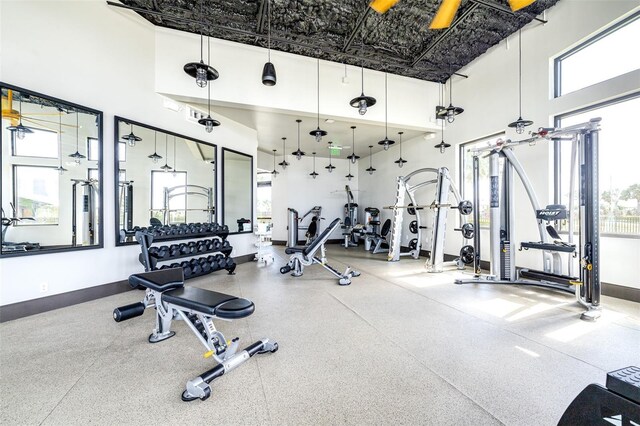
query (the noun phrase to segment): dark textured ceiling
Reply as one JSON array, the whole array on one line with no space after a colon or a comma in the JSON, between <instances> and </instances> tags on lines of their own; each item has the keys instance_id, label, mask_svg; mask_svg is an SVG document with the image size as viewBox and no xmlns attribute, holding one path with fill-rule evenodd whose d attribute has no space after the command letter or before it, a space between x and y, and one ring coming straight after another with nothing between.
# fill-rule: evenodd
<instances>
[{"instance_id":1,"label":"dark textured ceiling","mask_svg":"<svg viewBox=\"0 0 640 426\"><path fill-rule=\"evenodd\" d=\"M558 0L539 0L518 12L511 13L506 0L463 0L450 30L429 30L428 25L440 4L440 0L402 0L384 15L379 15L368 7L369 0L271 0L271 49L328 60L431 81L443 82L452 74L482 54L489 48L530 22L545 10L556 4ZM267 0L121 0L122 4L136 8L136 12L155 25L199 34L204 27L204 34L231 41L267 48Z\"/></svg>"}]
</instances>

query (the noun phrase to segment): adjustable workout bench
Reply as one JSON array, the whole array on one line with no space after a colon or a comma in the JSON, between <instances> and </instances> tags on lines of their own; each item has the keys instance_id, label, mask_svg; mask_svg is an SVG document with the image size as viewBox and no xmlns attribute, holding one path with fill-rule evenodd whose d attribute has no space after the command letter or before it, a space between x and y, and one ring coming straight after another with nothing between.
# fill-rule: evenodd
<instances>
[{"instance_id":1,"label":"adjustable workout bench","mask_svg":"<svg viewBox=\"0 0 640 426\"><path fill-rule=\"evenodd\" d=\"M285 253L291 255L288 264L280 269L281 274L285 274L293 270L292 276L297 277L303 275L304 266L309 266L315 263L319 264L339 279L339 285L347 285L351 284L351 278L359 276L360 272L353 270L349 267L342 274L326 263L325 250L324 244L328 239L330 235L340 224L340 219L337 218L308 246L303 248L299 247L289 247L285 249ZM314 256L318 250L321 250L321 258Z\"/></svg>"},{"instance_id":2,"label":"adjustable workout bench","mask_svg":"<svg viewBox=\"0 0 640 426\"><path fill-rule=\"evenodd\" d=\"M266 338L258 341L238 352L239 339L226 340L223 334L214 327L213 319L229 320L247 317L255 311L254 303L246 299L194 287L185 287L182 268L173 268L131 275L128 283L134 288L146 288L146 294L142 302L116 308L113 313L114 320L118 322L142 315L147 307L153 306L156 310L156 327L147 340L151 343L156 343L174 336L175 332L170 330L172 320L183 320L207 349L205 357L212 357L219 363L213 368L186 383L186 389L182 394L182 401L191 401L197 399L206 400L211 394L209 383L236 368L254 355L278 351L278 344Z\"/></svg>"}]
</instances>

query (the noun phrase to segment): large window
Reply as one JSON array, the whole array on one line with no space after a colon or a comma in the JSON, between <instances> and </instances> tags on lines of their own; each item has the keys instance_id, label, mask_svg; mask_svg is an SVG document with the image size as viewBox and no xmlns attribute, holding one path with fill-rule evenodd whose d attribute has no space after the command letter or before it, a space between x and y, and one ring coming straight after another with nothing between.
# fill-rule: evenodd
<instances>
[{"instance_id":1,"label":"large window","mask_svg":"<svg viewBox=\"0 0 640 426\"><path fill-rule=\"evenodd\" d=\"M187 173L183 171L179 172L166 172L153 170L151 173L151 217L159 220L164 224L186 223L186 194L177 196L171 198L169 206L169 214L168 223L165 223L164 215L165 203L164 198L165 188L171 188L177 186L186 185L187 181Z\"/></svg>"},{"instance_id":2,"label":"large window","mask_svg":"<svg viewBox=\"0 0 640 426\"><path fill-rule=\"evenodd\" d=\"M58 158L58 135L56 132L30 127L32 131L31 133L26 133L24 139L20 139L15 136L16 132L11 132L13 145L13 155L16 156L39 157L46 158Z\"/></svg>"},{"instance_id":3,"label":"large window","mask_svg":"<svg viewBox=\"0 0 640 426\"><path fill-rule=\"evenodd\" d=\"M25 166L16 165L14 168L14 180L15 184L14 199L14 205L16 209L16 217L23 219L16 225L31 225L35 224L44 225L56 225L59 221L59 174L57 170L51 167Z\"/></svg>"},{"instance_id":4,"label":"large window","mask_svg":"<svg viewBox=\"0 0 640 426\"><path fill-rule=\"evenodd\" d=\"M491 144L495 144L497 140L504 137L504 133L499 134L465 143L460 145L459 149L461 170L460 183L461 181L461 197L466 200L473 201L473 158L475 149L486 147ZM489 223L490 198L489 160L484 154L479 156L479 188L480 206L474 206L474 208L479 208L480 216L480 227L487 227ZM468 221L473 222L473 216L469 216Z\"/></svg>"},{"instance_id":5,"label":"large window","mask_svg":"<svg viewBox=\"0 0 640 426\"><path fill-rule=\"evenodd\" d=\"M640 13L637 13L609 28L555 59L555 96L558 97L629 72L640 69L640 55L637 51L637 42L640 38Z\"/></svg>"},{"instance_id":6,"label":"large window","mask_svg":"<svg viewBox=\"0 0 640 426\"><path fill-rule=\"evenodd\" d=\"M600 202L600 231L604 234L640 237L640 174L638 166L640 155L640 145L635 127L635 121L640 110L640 92L633 95L556 117L556 126L563 127L584 122L596 117L602 118L599 136L599 180ZM577 189L573 194L569 194L571 142L560 141L557 146L555 158L561 174L560 197L562 204L567 204L570 196L574 196L574 204L577 208Z\"/></svg>"},{"instance_id":7,"label":"large window","mask_svg":"<svg viewBox=\"0 0 640 426\"><path fill-rule=\"evenodd\" d=\"M271 180L272 176L269 171L259 170L257 176L257 217L258 223L263 223L270 224L272 220L272 206L271 202L272 196L272 185Z\"/></svg>"}]
</instances>

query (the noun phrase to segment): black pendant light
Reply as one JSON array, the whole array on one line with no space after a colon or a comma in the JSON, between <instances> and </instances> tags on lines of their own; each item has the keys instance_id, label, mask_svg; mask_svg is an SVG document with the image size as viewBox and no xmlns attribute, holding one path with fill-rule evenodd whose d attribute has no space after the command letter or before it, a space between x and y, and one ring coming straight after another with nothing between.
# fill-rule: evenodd
<instances>
[{"instance_id":1,"label":"black pendant light","mask_svg":"<svg viewBox=\"0 0 640 426\"><path fill-rule=\"evenodd\" d=\"M328 142L329 148L329 165L324 168L327 169L329 173L332 173L333 171L336 167L332 165L332 160L331 162L332 156L332 146L333 142L329 141L331 142Z\"/></svg>"},{"instance_id":2,"label":"black pendant light","mask_svg":"<svg viewBox=\"0 0 640 426\"><path fill-rule=\"evenodd\" d=\"M355 164L360 157L355 154L355 132L356 126L351 126L352 132L352 154L346 157L350 160L351 164Z\"/></svg>"},{"instance_id":3,"label":"black pendant light","mask_svg":"<svg viewBox=\"0 0 640 426\"><path fill-rule=\"evenodd\" d=\"M370 153L370 167L365 170L371 175L376 171L376 169L372 167L372 150L373 146L371 145L369 145Z\"/></svg>"},{"instance_id":4,"label":"black pendant light","mask_svg":"<svg viewBox=\"0 0 640 426\"><path fill-rule=\"evenodd\" d=\"M349 161L348 166L348 175L345 176L349 182L354 177L351 173L351 164Z\"/></svg>"},{"instance_id":5,"label":"black pendant light","mask_svg":"<svg viewBox=\"0 0 640 426\"><path fill-rule=\"evenodd\" d=\"M196 84L202 88L206 87L208 82L217 79L219 76L219 72L209 65L204 63L203 58L203 38L202 25L200 31L200 49L201 57L200 62L191 62L184 65L183 69L187 74L196 79ZM201 20L204 16L202 8L203 2L201 2Z\"/></svg>"},{"instance_id":6,"label":"black pendant light","mask_svg":"<svg viewBox=\"0 0 640 426\"><path fill-rule=\"evenodd\" d=\"M207 85L208 93L208 115L206 118L202 118L198 120L198 124L205 126L205 130L207 133L211 133L214 127L221 125L219 121L212 118L210 114L211 110L211 98L210 93L211 89L211 85ZM208 43L208 63L210 63L210 38L208 35L207 39Z\"/></svg>"},{"instance_id":7,"label":"black pendant light","mask_svg":"<svg viewBox=\"0 0 640 426\"><path fill-rule=\"evenodd\" d=\"M79 112L76 112L76 152L73 152L75 153L69 155L69 157L73 158L76 164L80 164L81 160L85 158L86 158L86 156L79 153Z\"/></svg>"},{"instance_id":8,"label":"black pendant light","mask_svg":"<svg viewBox=\"0 0 640 426\"><path fill-rule=\"evenodd\" d=\"M285 148L286 141L286 137L282 137L283 145L283 161L277 164L279 165L285 170L287 166L288 166L291 164L286 161L286 146Z\"/></svg>"},{"instance_id":9,"label":"black pendant light","mask_svg":"<svg viewBox=\"0 0 640 426\"><path fill-rule=\"evenodd\" d=\"M388 99L387 84L387 74L385 71L385 138L377 143L381 146L382 144L385 151L389 149L389 146L395 143L395 141L389 139L387 133L388 120L387 117L387 103Z\"/></svg>"},{"instance_id":10,"label":"black pendant light","mask_svg":"<svg viewBox=\"0 0 640 426\"><path fill-rule=\"evenodd\" d=\"M126 141L129 147L135 147L136 143L142 140L142 138L137 136L133 133L133 124L130 123L130 134L121 137L125 141Z\"/></svg>"},{"instance_id":11,"label":"black pendant light","mask_svg":"<svg viewBox=\"0 0 640 426\"><path fill-rule=\"evenodd\" d=\"M320 95L319 82L319 58L317 58L317 101L318 105L317 112L317 129L310 132L310 135L315 137L316 142L321 142L322 138L322 137L327 135L326 131L320 129L319 124L319 99Z\"/></svg>"},{"instance_id":12,"label":"black pendant light","mask_svg":"<svg viewBox=\"0 0 640 426\"><path fill-rule=\"evenodd\" d=\"M533 124L533 121L529 120L522 119L522 59L521 36L521 28L519 31L519 116L517 120L509 124L508 123L508 127L516 129L516 133L521 134L524 132L524 128L529 126Z\"/></svg>"},{"instance_id":13,"label":"black pendant light","mask_svg":"<svg viewBox=\"0 0 640 426\"><path fill-rule=\"evenodd\" d=\"M166 133L165 136L165 165L164 165L160 168L165 172L169 172L167 171L172 170L172 167L167 164L168 150L168 137Z\"/></svg>"},{"instance_id":14,"label":"black pendant light","mask_svg":"<svg viewBox=\"0 0 640 426\"><path fill-rule=\"evenodd\" d=\"M358 108L359 115L365 115L368 107L373 107L376 103L376 99L372 97L364 95L364 69L362 65L361 70L361 95L355 98L350 101L350 105L355 108Z\"/></svg>"},{"instance_id":15,"label":"black pendant light","mask_svg":"<svg viewBox=\"0 0 640 426\"><path fill-rule=\"evenodd\" d=\"M444 154L445 150L451 146L450 144L444 142L444 117L442 117L441 119L440 117L441 123L441 135L442 139L440 143L433 147L438 148L441 154Z\"/></svg>"},{"instance_id":16,"label":"black pendant light","mask_svg":"<svg viewBox=\"0 0 640 426\"><path fill-rule=\"evenodd\" d=\"M268 62L264 64L262 75L262 81L263 85L268 86L275 86L277 81L275 68L270 58L270 14L271 16L270 0L267 0L268 31Z\"/></svg>"},{"instance_id":17,"label":"black pendant light","mask_svg":"<svg viewBox=\"0 0 640 426\"><path fill-rule=\"evenodd\" d=\"M300 160L302 156L306 155L305 154L300 148L300 124L302 120L298 119L296 120L297 126L297 139L298 147L297 151L293 152L292 155L296 156L297 159Z\"/></svg>"},{"instance_id":18,"label":"black pendant light","mask_svg":"<svg viewBox=\"0 0 640 426\"><path fill-rule=\"evenodd\" d=\"M320 174L316 173L315 165L316 156L316 152L314 152L312 153L313 157L313 172L309 174L314 180Z\"/></svg>"},{"instance_id":19,"label":"black pendant light","mask_svg":"<svg viewBox=\"0 0 640 426\"><path fill-rule=\"evenodd\" d=\"M274 167L271 173L274 179L276 178L279 173L276 169L276 154L277 150L275 149L273 149L273 167Z\"/></svg>"},{"instance_id":20,"label":"black pendant light","mask_svg":"<svg viewBox=\"0 0 640 426\"><path fill-rule=\"evenodd\" d=\"M450 97L450 105L445 108L437 108L436 118L446 119L448 123L453 123L455 119L455 116L461 114L465 110L460 107L453 106L452 101L452 82L453 74L449 77Z\"/></svg>"},{"instance_id":21,"label":"black pendant light","mask_svg":"<svg viewBox=\"0 0 640 426\"><path fill-rule=\"evenodd\" d=\"M148 158L152 159L153 163L158 163L159 160L163 158L163 157L157 154L157 133L158 132L154 131L154 153L148 156Z\"/></svg>"},{"instance_id":22,"label":"black pendant light","mask_svg":"<svg viewBox=\"0 0 640 426\"><path fill-rule=\"evenodd\" d=\"M60 173L58 174L62 175L68 170L63 167L62 162L62 155L63 157L62 149L62 115L63 111L59 108L58 107L59 115L59 126L58 141L58 145L59 153L58 151L59 161L59 166L55 169Z\"/></svg>"},{"instance_id":23,"label":"black pendant light","mask_svg":"<svg viewBox=\"0 0 640 426\"><path fill-rule=\"evenodd\" d=\"M402 136L403 132L398 132L399 136L399 144L400 154L399 159L394 162L394 163L398 164L398 167L401 168L403 167L404 163L407 163L407 160L404 160L402 157L402 150L401 146L402 140Z\"/></svg>"},{"instance_id":24,"label":"black pendant light","mask_svg":"<svg viewBox=\"0 0 640 426\"><path fill-rule=\"evenodd\" d=\"M33 133L33 130L23 125L21 120L22 118L22 111L21 107L22 99L22 93L20 93L19 106L19 122L17 126L10 126L6 129L12 132L16 132L17 139L23 140L28 133ZM11 92L14 93L16 92Z\"/></svg>"}]
</instances>

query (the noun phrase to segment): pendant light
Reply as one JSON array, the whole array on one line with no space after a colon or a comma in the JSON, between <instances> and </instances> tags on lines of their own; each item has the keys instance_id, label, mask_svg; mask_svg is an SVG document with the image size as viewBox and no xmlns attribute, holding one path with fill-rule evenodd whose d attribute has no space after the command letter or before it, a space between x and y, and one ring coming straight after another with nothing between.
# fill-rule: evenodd
<instances>
[{"instance_id":1,"label":"pendant light","mask_svg":"<svg viewBox=\"0 0 640 426\"><path fill-rule=\"evenodd\" d=\"M59 125L58 142L58 146L59 166L55 169L60 173L58 174L63 175L67 170L62 165L62 115L63 111L59 108L58 107L59 115Z\"/></svg>"},{"instance_id":2,"label":"pendant light","mask_svg":"<svg viewBox=\"0 0 640 426\"><path fill-rule=\"evenodd\" d=\"M279 173L276 169L276 154L277 150L275 149L273 149L273 167L274 167L271 173L274 179L276 178Z\"/></svg>"},{"instance_id":3,"label":"pendant light","mask_svg":"<svg viewBox=\"0 0 640 426\"><path fill-rule=\"evenodd\" d=\"M130 123L130 134L123 136L122 135L122 139L126 141L129 147L135 147L136 143L142 140L142 138L137 136L133 133L133 124Z\"/></svg>"},{"instance_id":4,"label":"pendant light","mask_svg":"<svg viewBox=\"0 0 640 426\"><path fill-rule=\"evenodd\" d=\"M22 99L22 94L21 92L19 102L19 122L17 126L10 126L6 129L12 132L16 132L17 139L23 140L28 133L33 133L33 130L23 125L21 120L22 118L22 111L21 107ZM13 94L14 92L10 92Z\"/></svg>"},{"instance_id":5,"label":"pendant light","mask_svg":"<svg viewBox=\"0 0 640 426\"><path fill-rule=\"evenodd\" d=\"M332 165L332 160L331 162L332 156L332 146L333 142L330 141L328 144L329 146L329 165L324 168L327 169L329 173L332 173L333 171L336 167Z\"/></svg>"},{"instance_id":6,"label":"pendant light","mask_svg":"<svg viewBox=\"0 0 640 426\"><path fill-rule=\"evenodd\" d=\"M69 157L73 158L75 162L75 163L79 165L82 159L86 158L86 156L79 153L79 112L76 111L76 152L73 152L75 153L69 155Z\"/></svg>"},{"instance_id":7,"label":"pendant light","mask_svg":"<svg viewBox=\"0 0 640 426\"><path fill-rule=\"evenodd\" d=\"M440 143L434 146L435 148L439 148L440 154L444 154L445 150L451 146L450 144L444 142L444 120L445 120L444 116L442 117L438 117L436 118L440 119L441 126L441 135L442 139ZM444 91L445 89L443 84L440 85L441 89L440 93L442 97L443 101L444 99Z\"/></svg>"},{"instance_id":8,"label":"pendant light","mask_svg":"<svg viewBox=\"0 0 640 426\"><path fill-rule=\"evenodd\" d=\"M323 136L327 135L326 131L320 129L319 124L319 115L320 111L319 102L320 93L319 84L319 58L317 58L317 101L318 105L317 112L317 129L310 132L310 135L315 137L316 142L321 142Z\"/></svg>"},{"instance_id":9,"label":"pendant light","mask_svg":"<svg viewBox=\"0 0 640 426\"><path fill-rule=\"evenodd\" d=\"M168 137L166 133L165 136L165 165L164 165L160 168L165 172L169 172L167 171L172 170L172 167L167 164L168 148Z\"/></svg>"},{"instance_id":10,"label":"pendant light","mask_svg":"<svg viewBox=\"0 0 640 426\"><path fill-rule=\"evenodd\" d=\"M286 141L286 137L282 137L283 145L283 161L277 164L281 166L282 166L283 170L285 170L287 166L288 166L291 164L286 161L286 146L285 148Z\"/></svg>"},{"instance_id":11,"label":"pendant light","mask_svg":"<svg viewBox=\"0 0 640 426\"><path fill-rule=\"evenodd\" d=\"M351 126L352 132L352 153L351 155L347 157L350 161L354 165L360 157L355 154L355 132L356 126Z\"/></svg>"},{"instance_id":12,"label":"pendant light","mask_svg":"<svg viewBox=\"0 0 640 426\"><path fill-rule=\"evenodd\" d=\"M389 139L387 135L387 128L388 124L387 115L387 102L388 98L387 85L387 74L385 71L385 138L377 143L380 145L383 145L383 148L386 152L389 148L391 144L392 145L396 142L394 141Z\"/></svg>"},{"instance_id":13,"label":"pendant light","mask_svg":"<svg viewBox=\"0 0 640 426\"><path fill-rule=\"evenodd\" d=\"M316 152L314 152L312 153L313 157L313 172L309 174L313 179L317 179L315 178L320 174L316 173L315 165L316 166L315 162L316 158Z\"/></svg>"},{"instance_id":14,"label":"pendant light","mask_svg":"<svg viewBox=\"0 0 640 426\"><path fill-rule=\"evenodd\" d=\"M195 78L197 86L202 88L206 87L208 82L217 79L219 76L219 72L209 65L204 63L203 58L203 39L202 26L201 24L200 33L200 49L201 57L200 62L191 62L186 64L183 68L186 73L192 77ZM203 16L202 3L201 3L201 20Z\"/></svg>"},{"instance_id":15,"label":"pendant light","mask_svg":"<svg viewBox=\"0 0 640 426\"><path fill-rule=\"evenodd\" d=\"M262 75L262 81L263 85L268 86L272 86L276 85L276 73L275 68L270 58L270 17L271 15L270 0L267 0L268 31L268 62L264 64Z\"/></svg>"},{"instance_id":16,"label":"pendant light","mask_svg":"<svg viewBox=\"0 0 640 426\"><path fill-rule=\"evenodd\" d=\"M455 116L461 114L465 110L460 107L453 106L452 101L452 82L453 74L449 77L450 97L450 105L445 108L437 109L437 118L446 119L448 123L453 123L455 119Z\"/></svg>"},{"instance_id":17,"label":"pendant light","mask_svg":"<svg viewBox=\"0 0 640 426\"><path fill-rule=\"evenodd\" d=\"M202 118L198 120L198 124L205 126L205 130L207 133L211 133L214 127L221 125L219 121L212 118L210 114L211 112L211 98L210 93L211 89L211 85L208 85L207 90L208 88L208 115L206 118ZM208 63L210 63L210 38L208 35L207 39L208 43Z\"/></svg>"},{"instance_id":18,"label":"pendant light","mask_svg":"<svg viewBox=\"0 0 640 426\"><path fill-rule=\"evenodd\" d=\"M519 116L517 120L509 124L508 123L508 127L516 129L516 133L521 134L524 132L524 128L529 126L533 124L533 121L529 120L522 119L522 57L521 34L521 30L520 28L518 37L519 39Z\"/></svg>"},{"instance_id":19,"label":"pendant light","mask_svg":"<svg viewBox=\"0 0 640 426\"><path fill-rule=\"evenodd\" d=\"M376 103L376 99L372 97L364 95L364 69L362 65L361 70L361 95L355 98L350 101L350 105L355 108L358 108L359 115L365 115L368 107L373 107Z\"/></svg>"},{"instance_id":20,"label":"pendant light","mask_svg":"<svg viewBox=\"0 0 640 426\"><path fill-rule=\"evenodd\" d=\"M371 145L369 145L370 153L370 167L365 170L371 175L376 171L376 169L372 167L372 150L373 146Z\"/></svg>"},{"instance_id":21,"label":"pendant light","mask_svg":"<svg viewBox=\"0 0 640 426\"><path fill-rule=\"evenodd\" d=\"M176 146L176 137L174 134L173 139L173 145L174 163L173 170L172 174L174 178L175 177L177 176L177 165ZM210 162L215 165L215 161Z\"/></svg>"},{"instance_id":22,"label":"pendant light","mask_svg":"<svg viewBox=\"0 0 640 426\"><path fill-rule=\"evenodd\" d=\"M163 158L163 157L157 154L157 131L154 131L154 153L148 156L148 158L152 159L153 163L158 163L159 160Z\"/></svg>"},{"instance_id":23,"label":"pendant light","mask_svg":"<svg viewBox=\"0 0 640 426\"><path fill-rule=\"evenodd\" d=\"M298 119L296 120L297 126L297 137L298 147L297 151L293 152L292 155L295 155L298 160L300 160L302 156L306 155L305 154L300 148L300 124L302 120Z\"/></svg>"},{"instance_id":24,"label":"pendant light","mask_svg":"<svg viewBox=\"0 0 640 426\"><path fill-rule=\"evenodd\" d=\"M404 163L407 163L407 160L404 160L402 157L402 150L401 146L402 140L402 136L403 132L398 132L399 136L399 143L400 155L399 159L394 162L394 163L398 164L398 167L401 168L403 167Z\"/></svg>"},{"instance_id":25,"label":"pendant light","mask_svg":"<svg viewBox=\"0 0 640 426\"><path fill-rule=\"evenodd\" d=\"M349 182L354 177L351 173L351 164L349 161L348 166L348 175L345 176Z\"/></svg>"}]
</instances>

